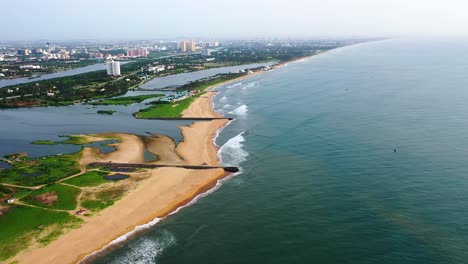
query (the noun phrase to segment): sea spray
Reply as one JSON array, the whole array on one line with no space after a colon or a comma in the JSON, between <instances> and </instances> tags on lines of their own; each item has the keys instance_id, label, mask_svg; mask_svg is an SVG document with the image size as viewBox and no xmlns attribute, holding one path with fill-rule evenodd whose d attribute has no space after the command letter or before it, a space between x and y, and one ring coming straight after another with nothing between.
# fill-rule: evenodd
<instances>
[{"instance_id":1,"label":"sea spray","mask_svg":"<svg viewBox=\"0 0 468 264\"><path fill-rule=\"evenodd\" d=\"M239 166L242 162L246 160L249 154L243 149L243 143L246 139L243 137L244 131L236 136L228 140L220 149L218 153L221 163L225 166Z\"/></svg>"},{"instance_id":2,"label":"sea spray","mask_svg":"<svg viewBox=\"0 0 468 264\"><path fill-rule=\"evenodd\" d=\"M258 83L256 82L251 82L249 83L245 86L240 89L245 90L249 88L253 87Z\"/></svg>"},{"instance_id":3,"label":"sea spray","mask_svg":"<svg viewBox=\"0 0 468 264\"><path fill-rule=\"evenodd\" d=\"M125 255L120 257L116 260L109 263L116 264L141 264L154 263L157 257L161 255L166 249L176 244L176 239L174 235L167 230L163 230L156 239L150 239L146 238L139 242L134 245L130 245L130 250Z\"/></svg>"},{"instance_id":4,"label":"sea spray","mask_svg":"<svg viewBox=\"0 0 468 264\"><path fill-rule=\"evenodd\" d=\"M242 82L239 83L238 83L231 85L227 86L227 88L232 88L242 85Z\"/></svg>"},{"instance_id":5,"label":"sea spray","mask_svg":"<svg viewBox=\"0 0 468 264\"><path fill-rule=\"evenodd\" d=\"M247 114L248 109L247 105L243 104L245 105L242 105L235 109L227 113L230 114L236 115L240 117L245 117Z\"/></svg>"}]
</instances>

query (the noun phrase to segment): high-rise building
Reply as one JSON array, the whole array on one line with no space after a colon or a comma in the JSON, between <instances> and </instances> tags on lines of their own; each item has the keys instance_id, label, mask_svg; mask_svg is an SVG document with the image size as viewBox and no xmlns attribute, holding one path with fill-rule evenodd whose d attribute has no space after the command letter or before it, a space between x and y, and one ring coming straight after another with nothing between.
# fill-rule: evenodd
<instances>
[{"instance_id":1,"label":"high-rise building","mask_svg":"<svg viewBox=\"0 0 468 264\"><path fill-rule=\"evenodd\" d=\"M211 54L211 50L207 49L205 49L201 51L201 55L204 56L210 56Z\"/></svg>"},{"instance_id":2,"label":"high-rise building","mask_svg":"<svg viewBox=\"0 0 468 264\"><path fill-rule=\"evenodd\" d=\"M31 51L32 50L26 49L19 49L18 51L17 49L17 54L21 56L26 56L30 55Z\"/></svg>"},{"instance_id":3,"label":"high-rise building","mask_svg":"<svg viewBox=\"0 0 468 264\"><path fill-rule=\"evenodd\" d=\"M146 49L131 49L127 50L127 56L130 57L147 57L148 55L148 50Z\"/></svg>"},{"instance_id":4,"label":"high-rise building","mask_svg":"<svg viewBox=\"0 0 468 264\"><path fill-rule=\"evenodd\" d=\"M184 40L182 40L181 45L181 51L184 52L190 51L192 52L196 50L196 48L195 41L193 40L188 41Z\"/></svg>"},{"instance_id":5,"label":"high-rise building","mask_svg":"<svg viewBox=\"0 0 468 264\"><path fill-rule=\"evenodd\" d=\"M196 48L195 41L193 39L189 42L189 46L188 49L193 52L197 49Z\"/></svg>"},{"instance_id":6,"label":"high-rise building","mask_svg":"<svg viewBox=\"0 0 468 264\"><path fill-rule=\"evenodd\" d=\"M187 42L184 40L182 40L181 45L181 52L187 52Z\"/></svg>"},{"instance_id":7,"label":"high-rise building","mask_svg":"<svg viewBox=\"0 0 468 264\"><path fill-rule=\"evenodd\" d=\"M111 60L106 62L107 71L107 75L112 76L117 76L121 75L120 68L120 62L118 61Z\"/></svg>"}]
</instances>

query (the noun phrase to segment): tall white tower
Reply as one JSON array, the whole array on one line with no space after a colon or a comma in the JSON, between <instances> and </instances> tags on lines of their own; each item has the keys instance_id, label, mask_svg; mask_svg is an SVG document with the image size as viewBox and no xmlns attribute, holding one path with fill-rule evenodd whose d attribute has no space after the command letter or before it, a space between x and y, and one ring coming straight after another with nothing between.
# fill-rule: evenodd
<instances>
[{"instance_id":1,"label":"tall white tower","mask_svg":"<svg viewBox=\"0 0 468 264\"><path fill-rule=\"evenodd\" d=\"M118 61L113 61L113 74L114 76L118 76L121 75L120 66L120 62Z\"/></svg>"},{"instance_id":2,"label":"tall white tower","mask_svg":"<svg viewBox=\"0 0 468 264\"><path fill-rule=\"evenodd\" d=\"M121 62L112 60L113 61L107 61L106 64L107 71L107 75L112 76L117 76L121 75L120 67L120 63Z\"/></svg>"}]
</instances>

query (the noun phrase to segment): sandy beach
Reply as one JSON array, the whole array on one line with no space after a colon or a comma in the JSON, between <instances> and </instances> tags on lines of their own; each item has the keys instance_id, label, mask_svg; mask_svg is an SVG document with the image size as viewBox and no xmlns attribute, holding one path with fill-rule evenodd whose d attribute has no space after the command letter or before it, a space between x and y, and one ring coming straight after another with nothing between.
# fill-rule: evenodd
<instances>
[{"instance_id":1,"label":"sandy beach","mask_svg":"<svg viewBox=\"0 0 468 264\"><path fill-rule=\"evenodd\" d=\"M157 218L165 217L179 207L188 203L199 194L207 191L215 186L218 180L228 175L223 169L199 170L191 170L179 168L160 168L148 170L148 177L138 180L135 187L113 205L87 218L80 228L70 230L46 246L38 248L32 248L17 255L12 260L21 263L47 264L52 263L70 263L87 262L84 258L97 251L102 249L112 241L132 231L136 226L143 225ZM103 162L144 163L144 149L146 149L156 155L160 159L154 163L166 164L219 165L216 147L213 143L213 139L218 129L224 127L229 120L219 119L219 120L196 122L188 126L180 127L184 140L177 145L173 140L166 136L162 135L138 136L130 134L113 132L93 135L87 138L91 140L98 140L102 138L116 138L121 141L115 144L116 151L106 154L100 153L98 149L85 148L80 164L82 170L89 163L97 161ZM183 117L221 117L212 108L212 98L217 93L213 89L221 85L242 80L263 73L259 71L252 74L244 76L210 87L207 93L196 99L183 113Z\"/></svg>"},{"instance_id":2,"label":"sandy beach","mask_svg":"<svg viewBox=\"0 0 468 264\"><path fill-rule=\"evenodd\" d=\"M92 216L87 218L80 228L70 230L48 245L40 248L32 248L17 255L13 260L22 263L76 263L92 253L101 249L114 240L133 230L136 226L145 224L156 218L162 218L190 201L199 194L213 188L219 180L227 175L223 169L201 170L190 170L178 168L161 168L149 170L150 176L138 182L135 188L131 190L121 199L112 206L101 211ZM184 140L176 146L172 139L162 135L144 136L139 136L123 133L105 133L92 136L97 141L100 137L117 138L121 141L115 144L117 150L108 154L104 154L95 149L85 148L80 164L83 169L87 164L96 161L129 162L144 162L143 152L145 148L157 155L160 159L159 163L171 164L218 165L217 150L212 141L218 129L226 124L227 120L197 122L187 127L181 127ZM182 114L192 117L219 117L212 109L211 99L215 92L209 92L205 95L199 98Z\"/></svg>"}]
</instances>

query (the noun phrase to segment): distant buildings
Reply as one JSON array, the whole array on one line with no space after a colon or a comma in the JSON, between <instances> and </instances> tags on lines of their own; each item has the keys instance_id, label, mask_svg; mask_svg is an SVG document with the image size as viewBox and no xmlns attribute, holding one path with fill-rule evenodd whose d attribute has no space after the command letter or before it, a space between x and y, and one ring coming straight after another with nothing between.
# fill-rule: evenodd
<instances>
[{"instance_id":1,"label":"distant buildings","mask_svg":"<svg viewBox=\"0 0 468 264\"><path fill-rule=\"evenodd\" d=\"M18 67L21 69L41 69L41 66L39 65L22 65Z\"/></svg>"},{"instance_id":2,"label":"distant buildings","mask_svg":"<svg viewBox=\"0 0 468 264\"><path fill-rule=\"evenodd\" d=\"M211 51L209 49L205 49L201 51L201 55L204 56L211 56Z\"/></svg>"},{"instance_id":3,"label":"distant buildings","mask_svg":"<svg viewBox=\"0 0 468 264\"><path fill-rule=\"evenodd\" d=\"M127 57L147 57L148 55L148 50L146 49L130 49L128 50L127 51Z\"/></svg>"},{"instance_id":4,"label":"distant buildings","mask_svg":"<svg viewBox=\"0 0 468 264\"><path fill-rule=\"evenodd\" d=\"M27 49L19 49L18 51L17 49L17 54L20 56L29 56L31 54L31 50Z\"/></svg>"},{"instance_id":5,"label":"distant buildings","mask_svg":"<svg viewBox=\"0 0 468 264\"><path fill-rule=\"evenodd\" d=\"M194 40L186 41L187 40L182 40L181 45L181 52L185 52L184 53L189 51L192 52L196 51L196 47L195 42Z\"/></svg>"},{"instance_id":6,"label":"distant buildings","mask_svg":"<svg viewBox=\"0 0 468 264\"><path fill-rule=\"evenodd\" d=\"M106 62L107 70L107 75L112 76L117 76L121 75L120 66L120 62L118 61L111 60Z\"/></svg>"}]
</instances>

